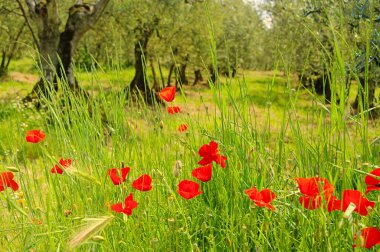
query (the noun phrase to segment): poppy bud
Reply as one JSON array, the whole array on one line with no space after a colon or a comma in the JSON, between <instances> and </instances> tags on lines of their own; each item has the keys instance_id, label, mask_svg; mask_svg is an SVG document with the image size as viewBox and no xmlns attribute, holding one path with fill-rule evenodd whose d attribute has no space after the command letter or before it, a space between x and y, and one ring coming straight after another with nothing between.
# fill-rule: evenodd
<instances>
[{"instance_id":1,"label":"poppy bud","mask_svg":"<svg viewBox=\"0 0 380 252\"><path fill-rule=\"evenodd\" d=\"M173 173L176 178L178 178L181 172L183 166L183 162L182 164L181 160L176 160L173 168Z\"/></svg>"},{"instance_id":2,"label":"poppy bud","mask_svg":"<svg viewBox=\"0 0 380 252\"><path fill-rule=\"evenodd\" d=\"M19 172L20 171L19 168L15 167L8 167L6 168L8 171L15 172Z\"/></svg>"}]
</instances>

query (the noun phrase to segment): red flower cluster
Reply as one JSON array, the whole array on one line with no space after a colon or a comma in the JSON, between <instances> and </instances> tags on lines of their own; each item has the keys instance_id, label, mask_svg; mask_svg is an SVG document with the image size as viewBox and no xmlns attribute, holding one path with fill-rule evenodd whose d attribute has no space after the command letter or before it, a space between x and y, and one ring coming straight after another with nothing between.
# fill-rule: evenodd
<instances>
[{"instance_id":1,"label":"red flower cluster","mask_svg":"<svg viewBox=\"0 0 380 252\"><path fill-rule=\"evenodd\" d=\"M227 167L226 166L226 157L219 154L218 144L216 142L212 141L208 144L206 144L201 147L198 152L202 159L197 163L203 166L206 165L211 164L213 161L218 164L223 168Z\"/></svg>"},{"instance_id":2,"label":"red flower cluster","mask_svg":"<svg viewBox=\"0 0 380 252\"><path fill-rule=\"evenodd\" d=\"M323 198L327 204L327 208L329 212L336 210L342 211L346 211L351 202L357 207L353 210L363 216L367 215L370 208L374 208L375 203L370 201L362 196L360 192L356 190L344 190L342 196L342 200L337 199L336 197L331 194L334 192L334 187L329 183L327 179L315 177L313 178L298 178L296 179L298 183L300 191L303 195L299 198L301 205L307 209L312 210L316 209L320 207L322 203Z\"/></svg>"},{"instance_id":3,"label":"red flower cluster","mask_svg":"<svg viewBox=\"0 0 380 252\"><path fill-rule=\"evenodd\" d=\"M203 159L197 163L203 166L197 168L192 171L192 176L197 179L203 182L207 182L211 180L212 176L212 162L214 161L222 166L222 168L225 168L226 164L225 162L227 158L219 154L218 145L215 141L211 141L210 144L206 144L200 147L199 154ZM186 199L190 199L202 193L204 191L199 191L200 185L196 182L191 181L187 180L182 180L178 185L178 190L177 190L180 195Z\"/></svg>"},{"instance_id":4,"label":"red flower cluster","mask_svg":"<svg viewBox=\"0 0 380 252\"><path fill-rule=\"evenodd\" d=\"M63 174L63 171L60 166L61 166L66 169L70 167L72 163L72 160L70 159L66 159L66 160L62 158L61 157L59 161L60 167L59 165L55 165L52 169L51 167L51 173Z\"/></svg>"},{"instance_id":5,"label":"red flower cluster","mask_svg":"<svg viewBox=\"0 0 380 252\"><path fill-rule=\"evenodd\" d=\"M12 188L13 191L17 191L19 187L19 186L15 180L14 182L14 174L11 172L1 172L0 175L0 192L5 190L6 187Z\"/></svg>"},{"instance_id":6,"label":"red flower cluster","mask_svg":"<svg viewBox=\"0 0 380 252\"><path fill-rule=\"evenodd\" d=\"M256 188L257 187L253 187L250 189L245 190L245 192L248 196L255 204L257 206L262 207L266 207L271 210L273 211L276 209L269 203L274 200L276 196L275 195L272 191L268 189L264 189L259 192Z\"/></svg>"},{"instance_id":7,"label":"red flower cluster","mask_svg":"<svg viewBox=\"0 0 380 252\"><path fill-rule=\"evenodd\" d=\"M179 132L183 132L187 131L188 127L186 124L181 124L178 129Z\"/></svg>"},{"instance_id":8,"label":"red flower cluster","mask_svg":"<svg viewBox=\"0 0 380 252\"><path fill-rule=\"evenodd\" d=\"M170 106L172 107L167 107L167 112L170 114L175 114L180 112L180 107L178 106Z\"/></svg>"},{"instance_id":9,"label":"red flower cluster","mask_svg":"<svg viewBox=\"0 0 380 252\"><path fill-rule=\"evenodd\" d=\"M112 210L118 213L123 213L127 215L132 215L132 210L138 206L137 202L133 200L133 194L131 193L125 200L123 208L122 203L117 203L110 206ZM114 185L120 185L125 181L127 176L130 171L129 167L119 168L113 168L108 170L108 174L111 180ZM151 184L152 180L148 174L144 174L132 182L132 187L140 191L150 191L152 188Z\"/></svg>"},{"instance_id":10,"label":"red flower cluster","mask_svg":"<svg viewBox=\"0 0 380 252\"><path fill-rule=\"evenodd\" d=\"M126 177L130 171L130 169L129 167L125 167L120 169L116 168L112 168L108 170L108 174L110 177L110 178L114 185L119 185L125 181L126 179Z\"/></svg>"},{"instance_id":11,"label":"red flower cluster","mask_svg":"<svg viewBox=\"0 0 380 252\"><path fill-rule=\"evenodd\" d=\"M32 143L37 143L41 141L45 138L45 135L43 131L39 130L31 130L27 132L26 137L26 141Z\"/></svg>"},{"instance_id":12,"label":"red flower cluster","mask_svg":"<svg viewBox=\"0 0 380 252\"><path fill-rule=\"evenodd\" d=\"M329 183L327 179L321 178L315 177L317 178L297 178L296 180L299 186L300 192L304 195L299 198L300 203L307 209L312 210L319 208L321 206L322 198L323 196L327 202L329 200L335 188ZM321 185L319 184L323 184L323 188ZM321 189L320 191L320 187L322 187Z\"/></svg>"},{"instance_id":13,"label":"red flower cluster","mask_svg":"<svg viewBox=\"0 0 380 252\"><path fill-rule=\"evenodd\" d=\"M116 212L119 213L123 213L127 215L131 215L132 214L132 210L138 206L138 204L137 202L133 200L133 196L132 193L127 197L125 198L124 207L123 207L122 203L118 203L111 205L111 209Z\"/></svg>"},{"instance_id":14,"label":"red flower cluster","mask_svg":"<svg viewBox=\"0 0 380 252\"><path fill-rule=\"evenodd\" d=\"M173 101L175 97L176 92L176 88L174 87L167 87L159 91L159 97L165 101L169 103ZM167 112L170 114L176 114L180 112L180 107L178 106L168 106L167 108ZM184 131L188 128L184 129L179 131Z\"/></svg>"}]
</instances>

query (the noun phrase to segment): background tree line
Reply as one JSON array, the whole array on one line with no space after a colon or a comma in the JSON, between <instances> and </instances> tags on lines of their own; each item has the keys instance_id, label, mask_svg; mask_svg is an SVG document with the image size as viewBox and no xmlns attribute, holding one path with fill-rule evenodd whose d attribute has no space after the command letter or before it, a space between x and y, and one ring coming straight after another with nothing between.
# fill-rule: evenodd
<instances>
[{"instance_id":1,"label":"background tree line","mask_svg":"<svg viewBox=\"0 0 380 252\"><path fill-rule=\"evenodd\" d=\"M57 90L59 78L66 78L72 90L80 90L74 74L74 69L85 69L90 72L98 64L107 69L135 67L135 74L127 88L140 90L149 102L153 96L154 91L168 85L194 84L216 80L220 74L234 76L242 69L287 71L298 75L301 83L312 88L319 94L325 94L327 100L346 101L351 78L359 82L359 91L354 107L363 106L368 109L376 106L375 88L378 82L380 3L374 0L347 1L319 0L269 0L259 4L255 1L231 0L130 0L126 1L98 0L91 4L80 1L37 0L20 0L14 1L0 0L0 75L5 75L12 59L33 55L40 59L41 79L30 96L37 95L40 89L46 94ZM152 73L153 79L148 84L145 75L146 70ZM47 85L51 90L43 90ZM164 76L162 69L167 69Z\"/></svg>"}]
</instances>

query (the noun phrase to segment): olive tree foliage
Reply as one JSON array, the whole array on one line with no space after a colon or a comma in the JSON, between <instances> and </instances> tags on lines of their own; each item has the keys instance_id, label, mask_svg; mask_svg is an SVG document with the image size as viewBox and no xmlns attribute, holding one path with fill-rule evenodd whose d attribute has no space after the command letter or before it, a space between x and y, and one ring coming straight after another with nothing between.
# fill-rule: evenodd
<instances>
[{"instance_id":1,"label":"olive tree foliage","mask_svg":"<svg viewBox=\"0 0 380 252\"><path fill-rule=\"evenodd\" d=\"M362 107L366 110L371 110L376 107L374 93L376 82L371 76L375 76L378 68L376 57L371 58L378 50L378 35L379 2L370 0L354 1L310 0L305 1L295 0L273 0L266 7L272 17L274 39L272 44L273 50L282 61L284 69L289 70L298 74L302 83L306 85L311 85L318 94L324 94L328 102L333 100L337 102L342 99L347 101L350 84L349 79L355 76L359 85L359 93L353 106L356 110L360 99L368 104ZM366 81L362 76L368 76ZM339 98L335 97L337 91Z\"/></svg>"},{"instance_id":2,"label":"olive tree foliage","mask_svg":"<svg viewBox=\"0 0 380 252\"><path fill-rule=\"evenodd\" d=\"M107 22L100 22L96 37L83 43L80 49L83 53L80 62L89 62L90 57L85 58L84 55L92 55L98 60L105 62L116 61L118 65L127 66L132 64L135 68L136 73L129 86L132 90L136 89L151 96L150 88L158 89L168 85L195 84L206 80L205 76L215 77L214 65L219 65L220 70L227 73L229 68L235 71L237 67L248 68L258 68L262 66L260 58L265 52L261 42L265 31L259 16L253 6L241 0L230 0L226 1L206 0L189 1L181 0L169 1L132 0L121 2L117 1L112 3L107 14ZM168 73L162 69L169 69Z\"/></svg>"},{"instance_id":3,"label":"olive tree foliage","mask_svg":"<svg viewBox=\"0 0 380 252\"><path fill-rule=\"evenodd\" d=\"M68 3L66 1L50 0L24 0L26 1L17 0L19 7L23 14L25 21L28 25L36 46L40 60L41 72L41 79L34 87L31 93L24 99L27 101L31 100L35 97L40 97L42 94L47 97L51 97L51 94L58 90L58 81L64 79L72 90L83 92L75 78L73 66L73 57L79 42L86 32L98 21L109 1L110 0L99 0L93 4L84 3L80 0ZM61 20L66 20L64 24Z\"/></svg>"},{"instance_id":4,"label":"olive tree foliage","mask_svg":"<svg viewBox=\"0 0 380 252\"><path fill-rule=\"evenodd\" d=\"M238 68L249 69L257 69L262 67L260 57L268 57L263 55L264 47L263 38L266 31L263 23L256 9L254 9L252 5L240 0L229 0L223 2L222 8L223 18L221 24L221 30L220 37L218 38L220 61L220 66L226 74L235 75Z\"/></svg>"},{"instance_id":5,"label":"olive tree foliage","mask_svg":"<svg viewBox=\"0 0 380 252\"><path fill-rule=\"evenodd\" d=\"M380 82L380 29L380 2L369 0L355 2L351 11L351 16L350 25L356 47L354 59L349 69L358 82L358 92L353 106L355 110L359 110L368 111L372 117L378 117L380 114L379 109L380 103L379 99L375 96L375 90Z\"/></svg>"},{"instance_id":6,"label":"olive tree foliage","mask_svg":"<svg viewBox=\"0 0 380 252\"><path fill-rule=\"evenodd\" d=\"M18 8L17 3L4 0L0 0L0 77L1 77L7 74L8 70L11 60L16 57L20 57L20 51L27 49L26 43L27 37L24 31L26 30L26 23L21 19L22 15Z\"/></svg>"}]
</instances>

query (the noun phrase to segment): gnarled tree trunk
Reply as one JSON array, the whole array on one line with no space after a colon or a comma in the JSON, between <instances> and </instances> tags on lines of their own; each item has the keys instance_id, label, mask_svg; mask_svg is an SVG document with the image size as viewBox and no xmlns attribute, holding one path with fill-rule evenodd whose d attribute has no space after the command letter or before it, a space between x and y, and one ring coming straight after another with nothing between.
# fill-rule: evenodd
<instances>
[{"instance_id":1,"label":"gnarled tree trunk","mask_svg":"<svg viewBox=\"0 0 380 252\"><path fill-rule=\"evenodd\" d=\"M156 28L158 24L159 20L158 18L154 18L151 22L141 23L136 27L135 31L137 35L136 41L134 46L135 68L135 74L133 79L130 84L129 89L130 92L139 92L143 95L144 99L147 104L153 104L153 101L155 94L149 86L144 75L145 73L145 67L146 65L144 59L147 59L148 55L147 48L149 40ZM128 91L128 86L125 90Z\"/></svg>"},{"instance_id":2,"label":"gnarled tree trunk","mask_svg":"<svg viewBox=\"0 0 380 252\"><path fill-rule=\"evenodd\" d=\"M168 87L171 86L171 79L175 66L175 65L173 62L170 66L168 76L167 85Z\"/></svg>"},{"instance_id":3,"label":"gnarled tree trunk","mask_svg":"<svg viewBox=\"0 0 380 252\"><path fill-rule=\"evenodd\" d=\"M72 65L73 55L80 40L83 36L97 21L100 17L109 1L110 0L100 0L95 4L83 4L82 1L79 1L69 9L69 15L67 19L64 31L60 33L60 26L61 22L58 11L58 5L56 0L42 1L26 0L29 10L31 16L35 22L38 30L38 45L42 74L41 78L34 87L32 91L24 100L28 101L34 98L40 98L42 94L49 99L54 92L58 91L58 79L64 78L67 82L69 87L74 91L83 91L79 86L74 75Z\"/></svg>"},{"instance_id":4,"label":"gnarled tree trunk","mask_svg":"<svg viewBox=\"0 0 380 252\"><path fill-rule=\"evenodd\" d=\"M200 69L195 69L194 72L194 76L195 76L194 80L193 85L195 85L203 81L203 79L202 74Z\"/></svg>"}]
</instances>

